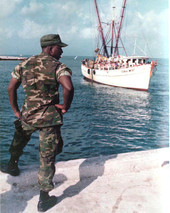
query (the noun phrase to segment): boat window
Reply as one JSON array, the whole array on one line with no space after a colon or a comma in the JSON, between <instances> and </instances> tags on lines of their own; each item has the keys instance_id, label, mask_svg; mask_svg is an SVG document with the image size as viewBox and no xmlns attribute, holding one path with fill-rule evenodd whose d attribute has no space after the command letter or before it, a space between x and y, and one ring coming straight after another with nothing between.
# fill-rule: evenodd
<instances>
[{"instance_id":1,"label":"boat window","mask_svg":"<svg viewBox=\"0 0 170 213\"><path fill-rule=\"evenodd\" d=\"M87 72L88 72L89 75L90 73L90 69L89 68Z\"/></svg>"}]
</instances>

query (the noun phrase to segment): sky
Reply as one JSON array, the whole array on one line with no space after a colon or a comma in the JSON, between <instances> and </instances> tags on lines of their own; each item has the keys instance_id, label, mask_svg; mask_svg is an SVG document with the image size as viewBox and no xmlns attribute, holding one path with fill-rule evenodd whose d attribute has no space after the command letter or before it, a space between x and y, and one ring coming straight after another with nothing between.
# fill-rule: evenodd
<instances>
[{"instance_id":1,"label":"sky","mask_svg":"<svg viewBox=\"0 0 170 213\"><path fill-rule=\"evenodd\" d=\"M0 6L1 10L0 17L0 55L33 55L41 53L40 41L40 37L46 34L60 34L62 41L68 44L68 47L64 48L64 56L92 56L96 47L98 38L97 27L97 19L93 0L12 0L0 0ZM168 21L168 0L127 0L127 4L125 12L125 19L123 20L122 31L122 38L124 45L128 50L129 55L135 54L142 55L146 54L150 57L157 58L169 58ZM114 18L115 20L120 17L120 12L123 4L121 0L97 0L102 22L109 22ZM105 33L107 25L105 23L103 28Z\"/></svg>"}]
</instances>

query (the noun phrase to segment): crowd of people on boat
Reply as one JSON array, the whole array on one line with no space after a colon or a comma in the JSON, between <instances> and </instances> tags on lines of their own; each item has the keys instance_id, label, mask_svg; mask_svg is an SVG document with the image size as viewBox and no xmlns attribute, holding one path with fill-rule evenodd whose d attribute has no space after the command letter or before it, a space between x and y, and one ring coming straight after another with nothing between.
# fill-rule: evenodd
<instances>
[{"instance_id":1,"label":"crowd of people on boat","mask_svg":"<svg viewBox=\"0 0 170 213\"><path fill-rule=\"evenodd\" d=\"M108 58L101 56L97 56L95 60L85 59L82 62L83 64L92 69L106 69L106 70L110 69L110 70L114 69L118 69L131 67L138 66L148 63L151 63L144 58L130 58L112 57Z\"/></svg>"}]
</instances>

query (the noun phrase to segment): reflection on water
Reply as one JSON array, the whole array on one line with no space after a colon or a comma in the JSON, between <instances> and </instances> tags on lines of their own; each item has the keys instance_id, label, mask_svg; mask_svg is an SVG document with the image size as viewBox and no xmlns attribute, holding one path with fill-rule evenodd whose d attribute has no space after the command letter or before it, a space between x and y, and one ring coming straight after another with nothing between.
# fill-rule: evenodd
<instances>
[{"instance_id":1,"label":"reflection on water","mask_svg":"<svg viewBox=\"0 0 170 213\"><path fill-rule=\"evenodd\" d=\"M168 66L164 66L162 71L162 66L158 66L158 70L151 80L150 88L148 92L137 91L128 89L117 88L89 82L83 79L80 70L80 64L81 58L78 60L74 60L69 57L62 60L72 68L73 74L73 81L75 88L75 97L71 108L68 113L64 115L64 124L62 128L62 133L64 141L64 152L57 157L58 160L65 160L90 157L142 150L153 149L167 146L169 137L169 117L168 104L169 100L168 91ZM2 161L8 158L8 149L12 139L11 133L14 129L12 122L14 119L11 109L8 102L7 93L7 86L10 76L10 71L15 64L5 64L6 72L1 71L1 82L2 102L0 106L1 120L0 125L1 131L0 135L2 143ZM25 152L22 158L22 164L28 165L26 164L38 163L38 133L35 133L28 146L26 147ZM23 99L23 92L20 88L19 102L21 106Z\"/></svg>"}]
</instances>

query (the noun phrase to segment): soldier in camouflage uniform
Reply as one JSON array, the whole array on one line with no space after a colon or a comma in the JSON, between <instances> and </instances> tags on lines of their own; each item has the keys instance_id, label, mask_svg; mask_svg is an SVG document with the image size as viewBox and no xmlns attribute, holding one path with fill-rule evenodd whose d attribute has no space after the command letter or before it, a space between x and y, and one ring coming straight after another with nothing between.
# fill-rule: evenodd
<instances>
[{"instance_id":1,"label":"soldier in camouflage uniform","mask_svg":"<svg viewBox=\"0 0 170 213\"><path fill-rule=\"evenodd\" d=\"M33 56L22 62L16 67L12 73L12 77L8 89L10 103L15 115L18 119L14 122L15 126L15 134L10 148L11 158L6 172L14 176L19 175L18 161L23 152L24 148L29 141L32 133L39 130L39 143L40 163L40 167L38 175L38 181L40 189L40 197L38 205L38 211L45 211L57 202L54 196L49 196L48 194L54 187L52 180L55 172L55 156L62 151L63 141L60 132L60 128L63 123L63 115L70 107L73 97L74 91L71 79L72 71L65 65L59 62L60 57L62 53L62 47L68 46L66 44L62 43L59 35L53 34L42 36L41 41L42 53L36 56ZM17 102L17 90L21 83L25 94L25 100L20 112ZM59 94L58 90L60 83L63 90L63 104L59 104Z\"/></svg>"}]
</instances>

